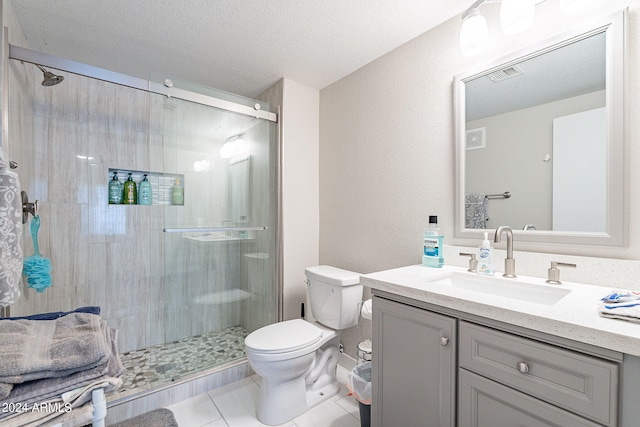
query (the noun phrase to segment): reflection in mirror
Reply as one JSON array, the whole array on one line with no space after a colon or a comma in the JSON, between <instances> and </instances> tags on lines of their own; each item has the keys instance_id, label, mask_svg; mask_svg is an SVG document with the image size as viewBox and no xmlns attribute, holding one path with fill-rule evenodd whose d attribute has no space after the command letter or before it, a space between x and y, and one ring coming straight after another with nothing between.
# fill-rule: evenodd
<instances>
[{"instance_id":1,"label":"reflection in mirror","mask_svg":"<svg viewBox=\"0 0 640 427\"><path fill-rule=\"evenodd\" d=\"M481 230L506 225L520 232L519 240L531 241L622 245L624 228L622 151L623 147L623 32L624 13L620 12L592 30L560 40L553 40L524 54L498 62L488 70L456 77L457 186L456 205L456 237L481 237Z\"/></svg>"}]
</instances>

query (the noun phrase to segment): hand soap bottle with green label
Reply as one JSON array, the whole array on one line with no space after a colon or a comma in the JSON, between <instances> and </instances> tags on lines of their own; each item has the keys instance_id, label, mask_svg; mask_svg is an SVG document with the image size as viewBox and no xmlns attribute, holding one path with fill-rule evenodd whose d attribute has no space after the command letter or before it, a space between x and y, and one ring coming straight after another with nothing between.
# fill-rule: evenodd
<instances>
[{"instance_id":1,"label":"hand soap bottle with green label","mask_svg":"<svg viewBox=\"0 0 640 427\"><path fill-rule=\"evenodd\" d=\"M438 225L437 220L437 216L429 216L429 224L425 229L423 235L423 241L424 243L423 248L422 265L435 268L440 268L444 265L443 248L443 239L444 237L442 229Z\"/></svg>"}]
</instances>

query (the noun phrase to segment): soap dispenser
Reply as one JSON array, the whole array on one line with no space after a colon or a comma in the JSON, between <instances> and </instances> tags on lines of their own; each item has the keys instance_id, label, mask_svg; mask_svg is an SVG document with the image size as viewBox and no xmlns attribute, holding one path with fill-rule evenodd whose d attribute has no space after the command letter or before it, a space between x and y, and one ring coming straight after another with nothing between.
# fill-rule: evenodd
<instances>
[{"instance_id":1,"label":"soap dispenser","mask_svg":"<svg viewBox=\"0 0 640 427\"><path fill-rule=\"evenodd\" d=\"M151 185L148 179L148 175L144 173L144 178L139 184L139 191L138 200L140 205L152 205L152 192Z\"/></svg>"},{"instance_id":2,"label":"soap dispenser","mask_svg":"<svg viewBox=\"0 0 640 427\"><path fill-rule=\"evenodd\" d=\"M123 190L122 185L118 178L117 171L114 171L112 179L109 181L108 190L108 204L120 204L122 201Z\"/></svg>"},{"instance_id":3,"label":"soap dispenser","mask_svg":"<svg viewBox=\"0 0 640 427\"><path fill-rule=\"evenodd\" d=\"M478 268L477 270L478 274L489 275L493 275L494 269L492 262L492 253L493 249L491 246L488 236L489 232L484 232L484 239L481 246L479 248L479 253Z\"/></svg>"},{"instance_id":4,"label":"soap dispenser","mask_svg":"<svg viewBox=\"0 0 640 427\"><path fill-rule=\"evenodd\" d=\"M128 177L123 186L123 204L133 205L137 204L137 188L136 184L133 179L132 173L128 173Z\"/></svg>"}]
</instances>

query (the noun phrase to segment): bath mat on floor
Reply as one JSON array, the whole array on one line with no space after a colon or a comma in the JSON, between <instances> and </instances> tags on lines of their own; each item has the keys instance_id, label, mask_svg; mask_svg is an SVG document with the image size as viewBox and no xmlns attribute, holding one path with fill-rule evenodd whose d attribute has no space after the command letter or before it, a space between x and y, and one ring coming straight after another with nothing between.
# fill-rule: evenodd
<instances>
[{"instance_id":1,"label":"bath mat on floor","mask_svg":"<svg viewBox=\"0 0 640 427\"><path fill-rule=\"evenodd\" d=\"M135 417L112 425L112 427L138 427L142 426L149 427L178 427L178 424L172 412L168 409L164 408L160 408Z\"/></svg>"}]
</instances>

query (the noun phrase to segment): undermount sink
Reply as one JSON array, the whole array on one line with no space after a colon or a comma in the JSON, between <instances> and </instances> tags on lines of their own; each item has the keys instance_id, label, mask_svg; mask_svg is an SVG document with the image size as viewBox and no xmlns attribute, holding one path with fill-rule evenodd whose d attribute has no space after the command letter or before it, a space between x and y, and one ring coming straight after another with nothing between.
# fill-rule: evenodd
<instances>
[{"instance_id":1,"label":"undermount sink","mask_svg":"<svg viewBox=\"0 0 640 427\"><path fill-rule=\"evenodd\" d=\"M444 277L428 281L432 285L447 286L458 289L490 295L545 305L554 305L572 291L564 288L531 283L518 280L492 276L481 276L472 274L458 273L454 272Z\"/></svg>"}]
</instances>

